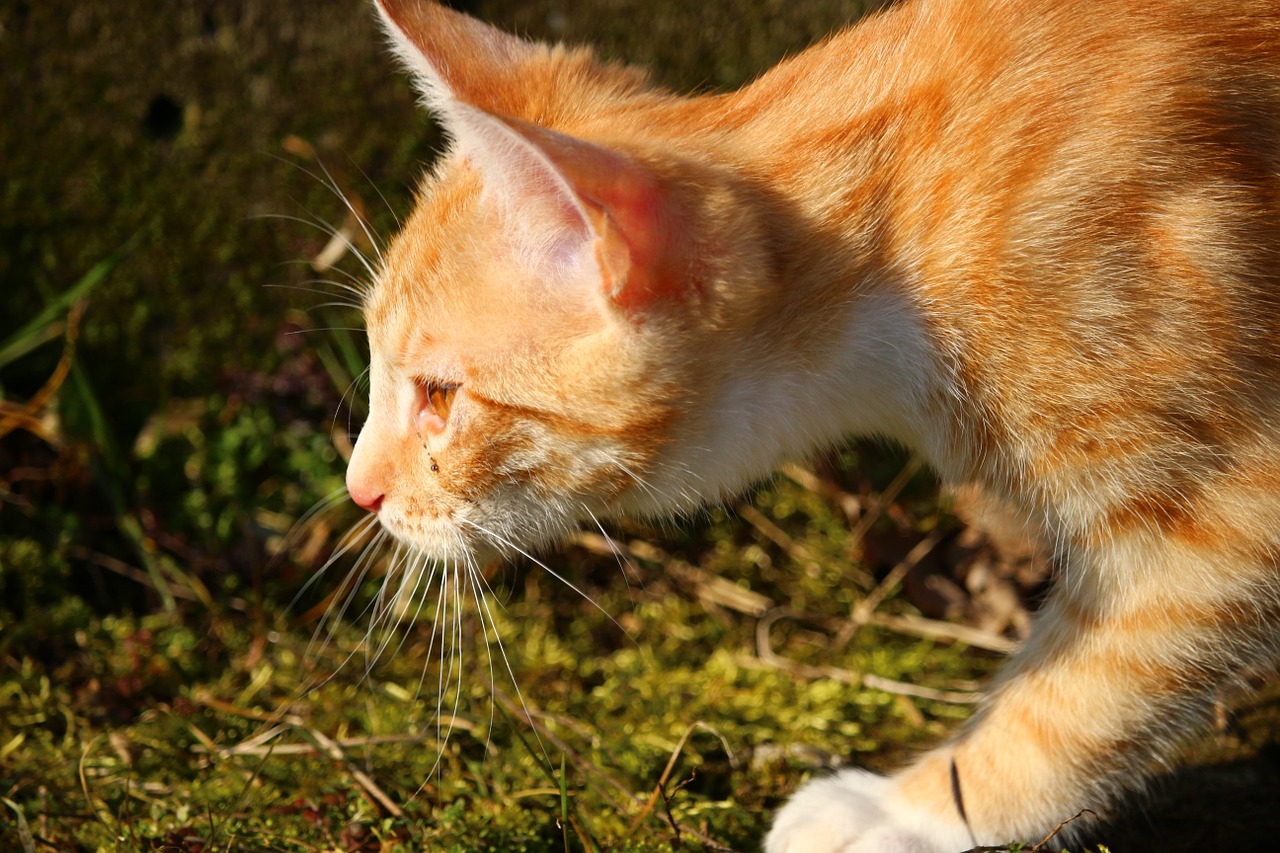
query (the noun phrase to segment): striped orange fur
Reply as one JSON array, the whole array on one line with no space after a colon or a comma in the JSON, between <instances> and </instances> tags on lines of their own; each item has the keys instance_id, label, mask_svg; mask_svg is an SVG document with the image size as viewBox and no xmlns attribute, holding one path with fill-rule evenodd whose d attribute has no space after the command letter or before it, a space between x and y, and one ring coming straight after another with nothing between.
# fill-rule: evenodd
<instances>
[{"instance_id":1,"label":"striped orange fur","mask_svg":"<svg viewBox=\"0 0 1280 853\"><path fill-rule=\"evenodd\" d=\"M350 493L402 541L444 560L476 560L538 547L592 517L670 514L734 494L784 461L859 434L885 434L920 452L946 480L977 485L1018 510L1053 551L1061 579L1026 648L1012 661L971 724L953 740L887 779L853 771L809 783L778 815L767 851L946 852L1041 835L1086 807L1101 813L1161 760L1250 669L1274 667L1280 647L1280 97L1280 7L1271 0L1125 0L1067 5L1057 0L908 0L787 60L739 92L687 98L652 87L640 70L598 62L589 52L524 42L448 9L418 0L378 0L389 37L453 140L386 258L365 306L372 351L372 409L347 473Z\"/></svg>"}]
</instances>

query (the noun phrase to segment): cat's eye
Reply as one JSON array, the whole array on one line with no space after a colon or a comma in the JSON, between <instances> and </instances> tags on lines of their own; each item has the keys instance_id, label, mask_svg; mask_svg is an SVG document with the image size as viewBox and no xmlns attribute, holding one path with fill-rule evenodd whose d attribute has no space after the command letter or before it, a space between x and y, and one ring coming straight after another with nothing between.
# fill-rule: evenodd
<instances>
[{"instance_id":1,"label":"cat's eye","mask_svg":"<svg viewBox=\"0 0 1280 853\"><path fill-rule=\"evenodd\" d=\"M457 386L455 385L449 385L445 386L438 386L431 389L429 396L429 400L436 413L443 419L447 420Z\"/></svg>"},{"instance_id":2,"label":"cat's eye","mask_svg":"<svg viewBox=\"0 0 1280 853\"><path fill-rule=\"evenodd\" d=\"M455 383L448 383L425 379L416 379L415 384L416 391L415 402L415 424L419 433L426 432L439 433L445 429L459 385Z\"/></svg>"}]
</instances>

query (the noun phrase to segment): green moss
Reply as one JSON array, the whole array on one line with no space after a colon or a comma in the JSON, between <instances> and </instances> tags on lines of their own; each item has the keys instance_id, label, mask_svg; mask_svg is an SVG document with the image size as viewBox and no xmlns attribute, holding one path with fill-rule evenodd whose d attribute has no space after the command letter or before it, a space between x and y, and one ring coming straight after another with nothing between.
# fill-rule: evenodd
<instances>
[{"instance_id":1,"label":"green moss","mask_svg":"<svg viewBox=\"0 0 1280 853\"><path fill-rule=\"evenodd\" d=\"M793 546L722 508L661 532L627 525L618 538L661 543L661 560L637 552L624 580L614 558L571 547L549 559L591 602L530 564L497 573L493 610L444 619L447 654L431 599L374 664L360 613L380 582L366 577L347 616L326 635L318 619L353 554L293 600L359 516L321 502L342 487L341 443L364 354L350 311L315 307L331 298L305 264L328 240L324 231L272 215L341 222L344 206L289 137L311 144L344 191L361 199L380 234L390 234L439 138L379 43L367 5L349 0L172 6L84 1L18 4L0 11L0 249L0 341L141 229L144 240L93 292L80 331L76 372L45 416L56 427L52 444L17 430L0 438L0 790L0 849L21 849L17 812L49 850L195 849L188 835L217 850L700 850L702 835L739 850L756 849L772 809L807 776L839 760L883 770L943 737L968 715L968 706L912 699L761 665L756 644L757 616L728 606L679 565L726 579L738 590L805 616L774 624L774 651L799 663L950 689L990 673L992 657L864 626L839 645L831 629L869 589L870 565L839 507L784 480L761 489L752 504ZM738 2L480 0L478 14L530 35L598 44L605 55L649 65L660 83L681 89L733 87L871 5L833 0ZM1198 746L1201 768L1220 762L1234 801L1171 810L1163 849L1226 849L1196 829L1231 814L1269 839L1267 814L1242 807L1244 783L1272 792L1263 752L1280 706L1271 696L1246 709L1239 728ZM949 524L924 474L908 485L885 529L907 539ZM4 400L26 401L51 377L63 349L56 338L0 369ZM897 450L856 446L832 462L871 490L883 489L904 466ZM1115 849L1151 849L1147 823L1127 837ZM316 748L322 737L345 743L341 759ZM403 811L389 815L372 786ZM911 610L891 596L886 612Z\"/></svg>"}]
</instances>

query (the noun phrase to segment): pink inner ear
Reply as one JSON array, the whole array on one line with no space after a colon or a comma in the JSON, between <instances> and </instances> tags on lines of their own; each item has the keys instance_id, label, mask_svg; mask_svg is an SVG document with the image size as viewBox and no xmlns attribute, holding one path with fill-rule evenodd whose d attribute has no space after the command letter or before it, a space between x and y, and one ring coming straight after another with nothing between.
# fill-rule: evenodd
<instances>
[{"instance_id":1,"label":"pink inner ear","mask_svg":"<svg viewBox=\"0 0 1280 853\"><path fill-rule=\"evenodd\" d=\"M603 276L605 295L620 308L629 313L645 312L663 302L681 299L698 285L691 277L683 219L666 189L652 173L626 155L527 123L507 120L508 124L549 159L581 202L595 235L594 254Z\"/></svg>"}]
</instances>

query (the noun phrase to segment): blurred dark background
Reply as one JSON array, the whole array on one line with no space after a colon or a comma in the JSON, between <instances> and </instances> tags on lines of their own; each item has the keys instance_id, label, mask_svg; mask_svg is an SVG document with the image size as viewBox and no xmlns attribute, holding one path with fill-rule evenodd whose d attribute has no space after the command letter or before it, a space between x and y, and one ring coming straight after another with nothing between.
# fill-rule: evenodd
<instances>
[{"instance_id":1,"label":"blurred dark background","mask_svg":"<svg viewBox=\"0 0 1280 853\"><path fill-rule=\"evenodd\" d=\"M338 286L367 276L350 252L321 272L330 228L346 228L360 249L370 251L336 189L366 217L383 240L411 203L413 184L440 142L404 78L384 52L370 6L361 0L192 0L169 4L8 1L0 6L0 390L0 619L31 628L27 615L91 598L94 607L154 607L161 575L239 595L244 584L296 583L297 575L261 572L293 520L340 487L345 438L359 423L363 342L354 313L328 304L345 297ZM660 82L684 90L733 86L855 16L860 4L832 0L783 3L497 0L460 4L465 10L530 37L593 43L607 56L649 65Z\"/></svg>"}]
</instances>

